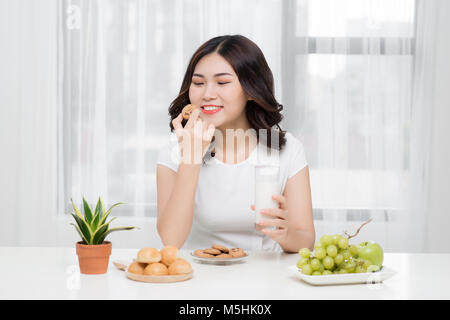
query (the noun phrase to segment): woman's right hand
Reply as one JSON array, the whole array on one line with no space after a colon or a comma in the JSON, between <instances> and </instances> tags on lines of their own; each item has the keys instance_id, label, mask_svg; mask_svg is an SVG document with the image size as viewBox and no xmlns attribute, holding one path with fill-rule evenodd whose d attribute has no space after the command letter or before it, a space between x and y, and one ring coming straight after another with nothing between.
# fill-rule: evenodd
<instances>
[{"instance_id":1,"label":"woman's right hand","mask_svg":"<svg viewBox=\"0 0 450 320\"><path fill-rule=\"evenodd\" d=\"M208 124L199 117L200 109L195 108L183 129L182 122L183 118L181 112L177 117L172 120L172 124L175 130L181 150L181 162L185 164L201 164L203 157L208 149L215 131L215 126L212 124Z\"/></svg>"}]
</instances>

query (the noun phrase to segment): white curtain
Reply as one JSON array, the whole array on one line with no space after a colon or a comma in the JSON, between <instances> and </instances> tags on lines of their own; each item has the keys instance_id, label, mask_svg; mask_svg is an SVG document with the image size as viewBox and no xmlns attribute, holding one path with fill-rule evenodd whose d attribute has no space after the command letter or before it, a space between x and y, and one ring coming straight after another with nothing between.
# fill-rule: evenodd
<instances>
[{"instance_id":1,"label":"white curtain","mask_svg":"<svg viewBox=\"0 0 450 320\"><path fill-rule=\"evenodd\" d=\"M57 0L28 1L24 0L11 1L1 0L0 5L0 177L0 246L39 246L52 245L56 242L57 206L57 175L55 169L57 165L57 49L56 33L57 27Z\"/></svg>"},{"instance_id":2,"label":"white curtain","mask_svg":"<svg viewBox=\"0 0 450 320\"><path fill-rule=\"evenodd\" d=\"M62 103L60 157L63 179L59 188L60 206L68 209L70 196L79 202L84 194L92 203L100 194L107 203L124 201L129 204L117 209L116 214L137 218L154 217L156 212L155 164L157 149L168 140L169 125L168 106L178 92L185 69L192 54L202 43L214 36L226 34L243 34L257 43L263 51L274 74L276 97L284 106L283 128L290 131L303 141L310 166L314 212L317 234L352 231L371 216L375 220L361 232L361 239L372 239L382 243L387 250L418 251L422 249L426 175L422 174L426 162L427 142L418 132L428 133L430 124L420 116L426 114L424 96L418 96L426 82L420 70L424 57L418 54L428 51L422 33L429 28L435 8L424 1L334 0L249 1L120 0L65 0L59 12L63 16L60 59Z\"/></svg>"}]
</instances>

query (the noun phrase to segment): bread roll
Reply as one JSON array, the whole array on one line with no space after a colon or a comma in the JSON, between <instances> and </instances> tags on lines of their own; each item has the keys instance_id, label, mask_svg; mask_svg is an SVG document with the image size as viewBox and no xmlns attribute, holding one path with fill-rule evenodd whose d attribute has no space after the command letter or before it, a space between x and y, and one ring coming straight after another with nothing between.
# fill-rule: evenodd
<instances>
[{"instance_id":1,"label":"bread roll","mask_svg":"<svg viewBox=\"0 0 450 320\"><path fill-rule=\"evenodd\" d=\"M128 272L136 274L144 274L144 269L146 268L147 264L143 263L140 263L136 261L134 261L134 262L130 264L128 268Z\"/></svg>"},{"instance_id":2,"label":"bread roll","mask_svg":"<svg viewBox=\"0 0 450 320\"><path fill-rule=\"evenodd\" d=\"M178 249L177 247L168 245L169 246L167 246L160 250L161 256L161 262L167 266L170 266L177 258L178 253Z\"/></svg>"},{"instance_id":3,"label":"bread roll","mask_svg":"<svg viewBox=\"0 0 450 320\"><path fill-rule=\"evenodd\" d=\"M159 263L154 263L147 265L147 266L144 270L144 275L151 275L155 276L168 275L168 269L165 264Z\"/></svg>"},{"instance_id":4,"label":"bread roll","mask_svg":"<svg viewBox=\"0 0 450 320\"><path fill-rule=\"evenodd\" d=\"M186 260L182 258L178 258L170 265L168 269L169 275L173 275L184 274L190 273L192 270L192 268L190 264Z\"/></svg>"},{"instance_id":5,"label":"bread roll","mask_svg":"<svg viewBox=\"0 0 450 320\"><path fill-rule=\"evenodd\" d=\"M159 251L157 249L153 248L144 248L140 249L137 255L137 261L143 263L153 263L160 262L161 260L161 255Z\"/></svg>"}]
</instances>

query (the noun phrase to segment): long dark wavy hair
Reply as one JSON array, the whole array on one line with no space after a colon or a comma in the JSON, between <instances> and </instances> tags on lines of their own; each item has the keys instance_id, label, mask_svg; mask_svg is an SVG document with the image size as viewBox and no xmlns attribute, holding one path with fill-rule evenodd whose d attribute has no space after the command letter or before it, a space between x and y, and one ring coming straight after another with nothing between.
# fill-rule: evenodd
<instances>
[{"instance_id":1,"label":"long dark wavy hair","mask_svg":"<svg viewBox=\"0 0 450 320\"><path fill-rule=\"evenodd\" d=\"M201 45L193 55L186 70L179 94L172 102L169 108L169 114L171 118L170 125L171 131L175 130L171 121L179 115L185 105L191 103L189 99L189 91L195 67L202 57L214 52L220 54L232 67L237 75L244 92L251 100L247 101L245 109L246 116L251 127L256 130L258 142L263 141L267 146L281 151L286 142L285 133L280 127L279 124L283 118L282 112L283 106L276 101L274 94L274 81L272 73L260 48L253 42L249 39L241 35L226 35L213 38ZM274 142L278 145L271 146L271 135L274 130L277 130L279 140ZM260 129L266 129L267 137L260 137ZM187 121L183 120L182 125L184 126Z\"/></svg>"}]
</instances>

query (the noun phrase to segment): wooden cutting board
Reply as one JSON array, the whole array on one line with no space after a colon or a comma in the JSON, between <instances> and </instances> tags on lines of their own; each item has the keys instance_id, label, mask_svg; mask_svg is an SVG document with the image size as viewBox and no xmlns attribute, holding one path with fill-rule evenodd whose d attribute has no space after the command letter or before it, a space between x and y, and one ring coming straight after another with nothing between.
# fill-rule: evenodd
<instances>
[{"instance_id":1,"label":"wooden cutting board","mask_svg":"<svg viewBox=\"0 0 450 320\"><path fill-rule=\"evenodd\" d=\"M193 271L187 274L175 275L164 275L160 276L142 275L131 273L127 271L128 266L122 262L113 261L113 263L118 270L125 271L126 276L130 279L136 281L152 283L169 283L185 281L191 279L193 276Z\"/></svg>"},{"instance_id":2,"label":"wooden cutting board","mask_svg":"<svg viewBox=\"0 0 450 320\"><path fill-rule=\"evenodd\" d=\"M191 279L193 275L193 271L188 274L174 275L166 275L158 276L144 275L134 274L127 271L126 272L126 276L130 279L136 281L144 282L157 283L168 283L185 281Z\"/></svg>"}]
</instances>

